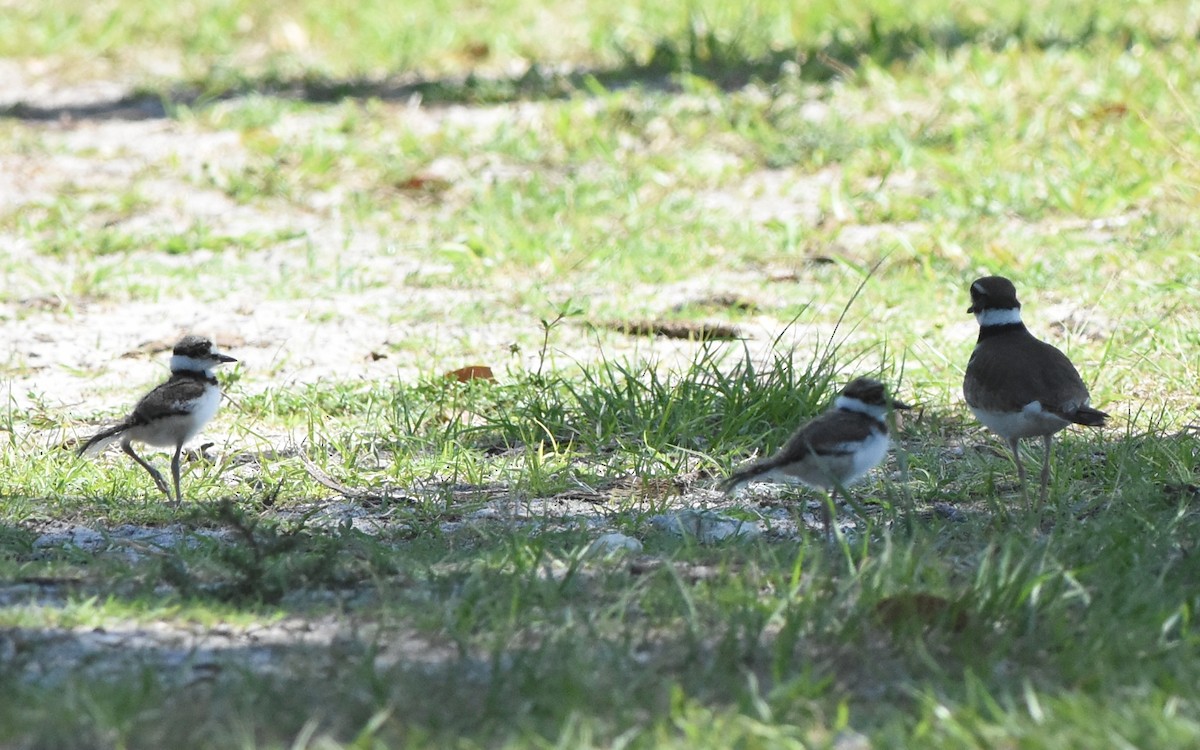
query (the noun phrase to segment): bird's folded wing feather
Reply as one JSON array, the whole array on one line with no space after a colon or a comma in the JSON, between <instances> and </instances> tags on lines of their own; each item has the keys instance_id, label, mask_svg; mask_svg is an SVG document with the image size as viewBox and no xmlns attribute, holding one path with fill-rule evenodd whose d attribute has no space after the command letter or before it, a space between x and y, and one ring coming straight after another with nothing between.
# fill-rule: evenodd
<instances>
[{"instance_id":1,"label":"bird's folded wing feather","mask_svg":"<svg viewBox=\"0 0 1200 750\"><path fill-rule=\"evenodd\" d=\"M972 355L967 368L972 377L964 383L964 395L969 405L993 411L1019 411L1032 401L1037 401L1048 411L1062 410L1072 412L1085 402L1089 396L1087 389L1074 366L1064 354L1050 344L1033 339L1038 346L1038 356L1035 364L986 349L977 349Z\"/></svg>"},{"instance_id":2,"label":"bird's folded wing feather","mask_svg":"<svg viewBox=\"0 0 1200 750\"><path fill-rule=\"evenodd\" d=\"M144 396L136 405L130 418L132 424L142 424L158 418L191 413L198 399L203 396L206 386L204 382L191 379L173 379L160 385Z\"/></svg>"}]
</instances>

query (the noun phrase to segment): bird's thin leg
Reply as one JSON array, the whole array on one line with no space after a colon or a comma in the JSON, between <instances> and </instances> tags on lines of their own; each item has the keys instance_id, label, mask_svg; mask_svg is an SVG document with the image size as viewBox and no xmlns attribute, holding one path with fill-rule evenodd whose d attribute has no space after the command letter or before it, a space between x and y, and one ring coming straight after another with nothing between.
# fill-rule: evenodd
<instances>
[{"instance_id":1,"label":"bird's thin leg","mask_svg":"<svg viewBox=\"0 0 1200 750\"><path fill-rule=\"evenodd\" d=\"M172 460L172 470L175 493L175 506L180 505L182 500L180 485L180 477L181 471L180 462L182 447L182 443L178 444Z\"/></svg>"},{"instance_id":2,"label":"bird's thin leg","mask_svg":"<svg viewBox=\"0 0 1200 750\"><path fill-rule=\"evenodd\" d=\"M171 499L171 492L165 480L157 469L138 455L133 449L131 444L128 440L124 440L121 444L122 450L146 470L150 473L158 488Z\"/></svg>"},{"instance_id":3,"label":"bird's thin leg","mask_svg":"<svg viewBox=\"0 0 1200 750\"><path fill-rule=\"evenodd\" d=\"M1046 501L1050 474L1050 470L1052 447L1052 435L1043 435L1044 448L1040 482L1040 493L1038 509L1039 513Z\"/></svg>"},{"instance_id":4,"label":"bird's thin leg","mask_svg":"<svg viewBox=\"0 0 1200 750\"><path fill-rule=\"evenodd\" d=\"M1020 456L1019 447L1019 438L1009 438L1008 443L1013 455L1018 473L1019 483L1020 483L1022 495L1027 505L1029 501L1026 478L1026 473Z\"/></svg>"},{"instance_id":5,"label":"bird's thin leg","mask_svg":"<svg viewBox=\"0 0 1200 750\"><path fill-rule=\"evenodd\" d=\"M836 499L837 489L835 486L830 493L825 496L824 501L821 506L821 517L824 533L827 540L832 539L832 518L836 507L835 503Z\"/></svg>"}]
</instances>

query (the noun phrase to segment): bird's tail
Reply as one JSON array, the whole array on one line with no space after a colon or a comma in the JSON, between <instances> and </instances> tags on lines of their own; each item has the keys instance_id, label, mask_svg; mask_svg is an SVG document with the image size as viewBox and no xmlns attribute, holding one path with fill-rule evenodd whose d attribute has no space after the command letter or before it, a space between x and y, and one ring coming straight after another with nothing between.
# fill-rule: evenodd
<instances>
[{"instance_id":1,"label":"bird's tail","mask_svg":"<svg viewBox=\"0 0 1200 750\"><path fill-rule=\"evenodd\" d=\"M740 488L774 468L774 464L768 460L756 461L733 473L718 485L718 489L725 494L732 495Z\"/></svg>"},{"instance_id":2,"label":"bird's tail","mask_svg":"<svg viewBox=\"0 0 1200 750\"><path fill-rule=\"evenodd\" d=\"M1107 413L1087 406L1080 406L1070 417L1072 422L1080 425L1097 427L1104 426L1109 416Z\"/></svg>"},{"instance_id":3,"label":"bird's tail","mask_svg":"<svg viewBox=\"0 0 1200 750\"><path fill-rule=\"evenodd\" d=\"M89 456L97 454L121 436L127 428L127 424L121 423L105 429L97 433L90 438L78 449L77 454L81 456Z\"/></svg>"},{"instance_id":4,"label":"bird's tail","mask_svg":"<svg viewBox=\"0 0 1200 750\"><path fill-rule=\"evenodd\" d=\"M733 495L737 490L748 482L750 478L742 475L739 473L726 478L718 486L719 491L727 495Z\"/></svg>"}]
</instances>

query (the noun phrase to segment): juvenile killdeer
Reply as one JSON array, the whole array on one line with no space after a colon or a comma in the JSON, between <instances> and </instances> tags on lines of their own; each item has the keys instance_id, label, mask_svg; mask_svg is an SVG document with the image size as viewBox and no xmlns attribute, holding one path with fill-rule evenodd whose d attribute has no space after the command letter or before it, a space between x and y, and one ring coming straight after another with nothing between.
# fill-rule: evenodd
<instances>
[{"instance_id":1,"label":"juvenile killdeer","mask_svg":"<svg viewBox=\"0 0 1200 750\"><path fill-rule=\"evenodd\" d=\"M212 342L205 338L188 335L175 344L170 362L171 375L169 379L149 392L138 401L131 414L119 423L92 436L79 450L79 455L92 455L119 439L122 450L150 473L159 489L177 504L181 502L180 481L180 460L182 448L216 413L221 399L221 389L211 369L218 365L236 361L233 357L215 351ZM174 497L160 472L135 452L131 444L136 441L153 446L175 448L172 464Z\"/></svg>"},{"instance_id":2,"label":"juvenile killdeer","mask_svg":"<svg viewBox=\"0 0 1200 750\"><path fill-rule=\"evenodd\" d=\"M1015 288L1011 281L998 275L977 279L970 287L972 305L966 311L975 315L980 327L977 343L967 365L963 385L964 397L971 411L983 425L1006 440L1013 454L1023 495L1028 499L1025 470L1019 452L1019 439L1027 437L1042 436L1043 454L1039 507L1045 502L1048 486L1052 436L1071 423L1102 427L1109 415L1088 406L1089 392L1071 361L1055 347L1034 337L1023 324Z\"/></svg>"},{"instance_id":3,"label":"juvenile killdeer","mask_svg":"<svg viewBox=\"0 0 1200 750\"><path fill-rule=\"evenodd\" d=\"M732 493L742 486L753 481L800 483L831 492L828 503L822 506L822 520L826 536L830 534L832 521L831 512L838 489L848 487L881 461L888 451L889 439L886 417L889 409L909 409L907 405L888 396L882 382L860 376L847 384L836 399L833 408L799 428L776 454L753 463L731 475L720 485L725 493Z\"/></svg>"}]
</instances>

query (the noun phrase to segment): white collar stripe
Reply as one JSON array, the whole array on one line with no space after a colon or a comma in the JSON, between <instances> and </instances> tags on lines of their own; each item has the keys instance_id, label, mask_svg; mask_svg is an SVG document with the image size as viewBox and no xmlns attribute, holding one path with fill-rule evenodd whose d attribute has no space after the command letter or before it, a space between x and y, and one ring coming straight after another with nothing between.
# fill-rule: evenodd
<instances>
[{"instance_id":1,"label":"white collar stripe","mask_svg":"<svg viewBox=\"0 0 1200 750\"><path fill-rule=\"evenodd\" d=\"M981 327L1010 325L1022 323L1019 308L1009 308L1007 309L992 309L986 310L976 313L977 322Z\"/></svg>"},{"instance_id":2,"label":"white collar stripe","mask_svg":"<svg viewBox=\"0 0 1200 750\"><path fill-rule=\"evenodd\" d=\"M882 405L869 405L857 398L840 395L835 402L835 407L840 410L851 411L863 414L872 417L878 421L883 422L886 415L887 407Z\"/></svg>"},{"instance_id":3,"label":"white collar stripe","mask_svg":"<svg viewBox=\"0 0 1200 750\"><path fill-rule=\"evenodd\" d=\"M215 363L210 359L199 359L185 355L172 355L170 363L170 368L172 372L206 372L213 367Z\"/></svg>"}]
</instances>

